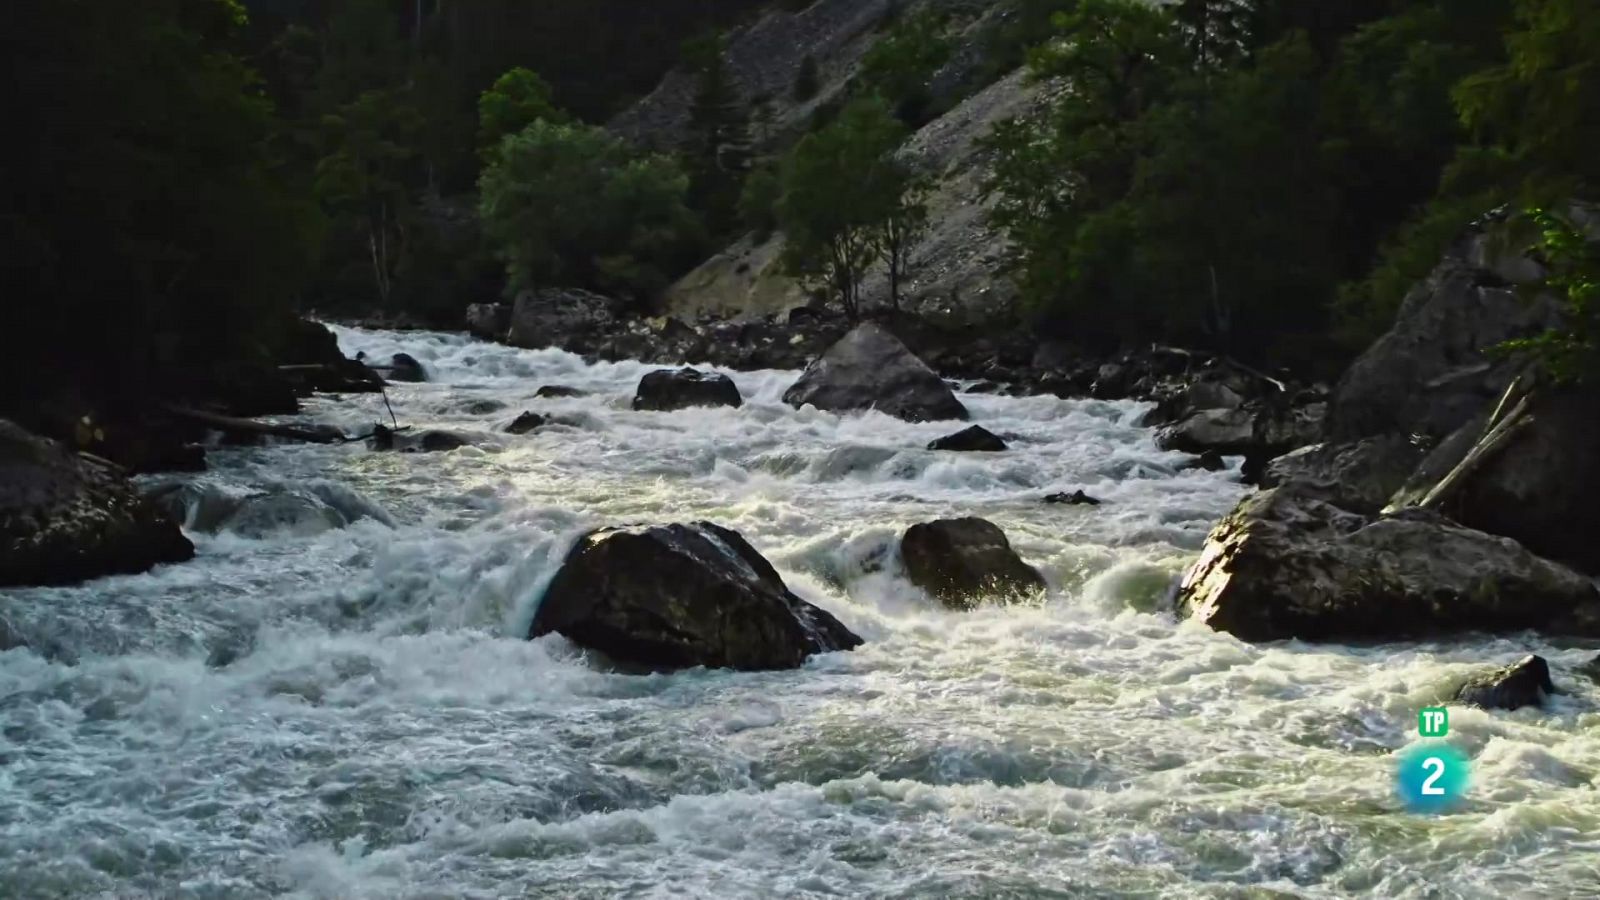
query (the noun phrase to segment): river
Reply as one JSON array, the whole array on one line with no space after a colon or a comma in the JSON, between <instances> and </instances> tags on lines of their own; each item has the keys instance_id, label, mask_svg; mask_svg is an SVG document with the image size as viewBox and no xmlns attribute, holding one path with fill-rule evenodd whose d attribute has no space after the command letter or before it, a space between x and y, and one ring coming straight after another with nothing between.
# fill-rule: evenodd
<instances>
[{"instance_id":1,"label":"river","mask_svg":"<svg viewBox=\"0 0 1600 900\"><path fill-rule=\"evenodd\" d=\"M70 588L0 591L0 611L36 648L0 653L0 896L13 897L1324 897L1563 897L1600 893L1600 690L1565 670L1594 651L1528 637L1366 647L1247 644L1170 616L1167 595L1211 527L1244 493L1233 472L1180 471L1184 456L1158 451L1135 403L967 395L974 420L1012 442L1007 454L934 454L920 448L954 427L789 409L779 399L797 372L734 373L745 407L635 414L628 404L644 364L588 364L562 351L523 351L451 335L335 329L347 353L412 353L435 380L388 391L400 423L459 431L476 445L444 454L372 453L360 445L216 449L194 484L221 495L272 489L321 499L195 537L196 561ZM576 535L597 524L708 519L741 531L801 596L827 609L868 642L788 672L625 675L604 670L559 636L524 640L543 587ZM1415 740L1417 708L1439 700L1462 675L1534 651L1547 655L1568 691L1543 711L1451 711L1451 738L1473 758L1472 802L1456 815L1425 819L1401 812L1392 784L1393 753ZM959 513L997 522L1053 586L1043 604L955 613L936 608L900 575L894 540L907 525ZM377 395L309 400L303 419L362 431L389 415ZM558 423L519 438L499 430L524 408L556 416ZM1044 494L1085 489L1101 507L1044 506ZM577 386L589 397L534 399L544 384Z\"/></svg>"}]
</instances>

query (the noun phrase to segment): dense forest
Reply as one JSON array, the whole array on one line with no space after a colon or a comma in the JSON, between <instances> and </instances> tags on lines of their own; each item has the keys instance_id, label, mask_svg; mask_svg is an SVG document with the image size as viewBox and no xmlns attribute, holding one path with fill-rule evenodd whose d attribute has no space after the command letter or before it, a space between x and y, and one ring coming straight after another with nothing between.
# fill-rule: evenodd
<instances>
[{"instance_id":1,"label":"dense forest","mask_svg":"<svg viewBox=\"0 0 1600 900\"><path fill-rule=\"evenodd\" d=\"M118 391L160 389L164 378L264 355L290 311L387 312L454 326L466 304L536 286L580 285L645 302L728 240L750 230L785 234L789 269L857 315L862 272L882 262L899 288L908 244L926 224L926 178L895 153L902 140L951 104L925 88L951 54L958 22L896 3L844 98L827 106L792 147L754 148L751 105L723 64L722 35L774 4L745 0L655 2L390 0L21 0L8 8L6 162L7 408L31 397L34 385L66 380ZM1573 246L1558 211L1569 197L1595 197L1600 176L1600 7L1591 0L1189 0L1159 5L1123 0L1014 0L978 37L984 63L962 88L971 93L1018 66L1064 85L1043 115L1005 124L994 132L996 222L1012 240L1029 326L1102 344L1157 338L1217 346L1249 357L1338 359L1371 338L1461 225L1498 206L1550 210L1540 222L1551 247ZM690 133L675 153L643 153L601 125L676 65L695 77ZM1560 352L1582 357L1594 328L1592 261L1575 249L1565 271L1575 317ZM818 90L811 64L794 79L796 98Z\"/></svg>"}]
</instances>

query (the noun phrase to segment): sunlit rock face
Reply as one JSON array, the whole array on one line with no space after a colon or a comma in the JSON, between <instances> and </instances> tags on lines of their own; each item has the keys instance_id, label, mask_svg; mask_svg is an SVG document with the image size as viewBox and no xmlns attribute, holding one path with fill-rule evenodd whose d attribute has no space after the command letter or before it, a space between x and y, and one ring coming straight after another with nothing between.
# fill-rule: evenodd
<instances>
[{"instance_id":1,"label":"sunlit rock face","mask_svg":"<svg viewBox=\"0 0 1600 900\"><path fill-rule=\"evenodd\" d=\"M783 400L794 407L811 406L834 413L873 409L907 421L966 420L971 416L944 380L881 326L869 322L856 327L812 364L785 394Z\"/></svg>"},{"instance_id":2,"label":"sunlit rock face","mask_svg":"<svg viewBox=\"0 0 1600 900\"><path fill-rule=\"evenodd\" d=\"M1212 531L1199 561L1185 575L1178 598L1180 612L1247 640L1374 640L1426 637L1471 631L1508 632L1534 628L1560 633L1600 634L1600 595L1590 580L1564 566L1539 558L1512 540L1464 528L1438 516L1418 511L1376 518L1339 509L1314 485L1295 482L1248 497Z\"/></svg>"}]
</instances>

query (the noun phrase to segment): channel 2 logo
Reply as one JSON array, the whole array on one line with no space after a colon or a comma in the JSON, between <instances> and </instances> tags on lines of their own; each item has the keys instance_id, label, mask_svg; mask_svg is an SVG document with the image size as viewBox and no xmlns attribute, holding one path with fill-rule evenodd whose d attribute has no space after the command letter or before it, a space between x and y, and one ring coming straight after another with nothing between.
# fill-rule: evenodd
<instances>
[{"instance_id":1,"label":"channel 2 logo","mask_svg":"<svg viewBox=\"0 0 1600 900\"><path fill-rule=\"evenodd\" d=\"M1429 707L1421 710L1418 717L1418 732L1425 742L1405 749L1397 757L1397 788L1400 798L1410 812L1422 814L1442 814L1458 809L1466 797L1470 761L1464 753L1441 741L1448 733L1448 710L1443 707Z\"/></svg>"}]
</instances>

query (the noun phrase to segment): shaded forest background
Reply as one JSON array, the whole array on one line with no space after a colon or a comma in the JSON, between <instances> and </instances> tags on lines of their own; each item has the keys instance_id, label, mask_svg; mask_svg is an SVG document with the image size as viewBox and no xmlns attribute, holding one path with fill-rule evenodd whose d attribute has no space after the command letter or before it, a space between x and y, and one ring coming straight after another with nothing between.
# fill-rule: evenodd
<instances>
[{"instance_id":1,"label":"shaded forest background","mask_svg":"<svg viewBox=\"0 0 1600 900\"><path fill-rule=\"evenodd\" d=\"M7 294L2 411L36 401L40 384L65 383L112 393L164 392L174 382L271 358L295 311L399 314L454 327L464 306L533 286L578 285L647 301L719 247L748 230L785 232L792 270L847 306L859 271L915 234L926 174L890 168L902 139L960 99L926 92L957 39L976 41L983 63L961 89L969 94L1019 66L1065 85L1042 113L994 132L996 223L1011 239L1026 306L1014 324L1103 346L1152 338L1201 344L1268 361L1342 360L1389 323L1402 296L1465 223L1502 204L1540 208L1595 194L1600 156L1600 3L1595 0L1189 0L1158 6L1120 0L1014 0L973 39L960 16L894 3L860 72L793 147L760 153L749 137L760 99L743 96L722 63L720 34L790 0L341 0L17 0L7 9L4 168L9 193L0 220ZM598 126L680 65L697 80L691 132L673 153L636 151ZM814 63L795 76L795 99L818 90Z\"/></svg>"}]
</instances>

